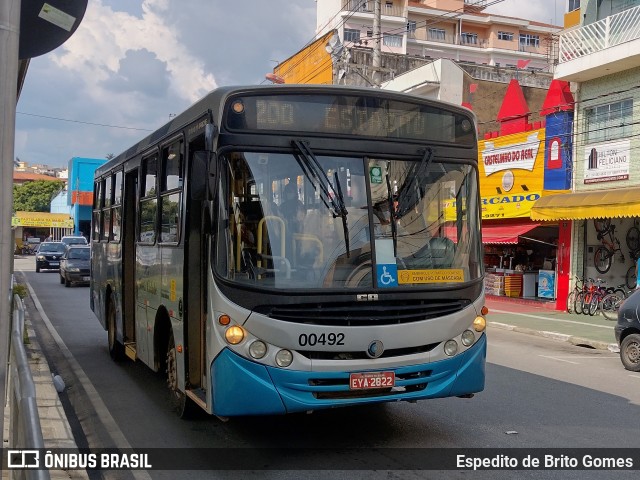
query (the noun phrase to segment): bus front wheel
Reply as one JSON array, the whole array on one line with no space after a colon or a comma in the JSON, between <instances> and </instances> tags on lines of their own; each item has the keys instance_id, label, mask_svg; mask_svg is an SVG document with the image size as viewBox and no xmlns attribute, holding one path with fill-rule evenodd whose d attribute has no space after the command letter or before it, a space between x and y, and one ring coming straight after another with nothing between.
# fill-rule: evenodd
<instances>
[{"instance_id":1,"label":"bus front wheel","mask_svg":"<svg viewBox=\"0 0 640 480\"><path fill-rule=\"evenodd\" d=\"M117 340L116 322L115 303L112 296L109 297L107 312L107 319L108 341L108 347L111 358L115 361L122 361L125 357L123 344Z\"/></svg>"},{"instance_id":2,"label":"bus front wheel","mask_svg":"<svg viewBox=\"0 0 640 480\"><path fill-rule=\"evenodd\" d=\"M191 417L194 409L194 403L179 389L178 382L177 352L173 335L174 334L170 334L167 350L166 362L167 374L167 385L169 389L171 404L173 409L180 418L187 418Z\"/></svg>"}]
</instances>

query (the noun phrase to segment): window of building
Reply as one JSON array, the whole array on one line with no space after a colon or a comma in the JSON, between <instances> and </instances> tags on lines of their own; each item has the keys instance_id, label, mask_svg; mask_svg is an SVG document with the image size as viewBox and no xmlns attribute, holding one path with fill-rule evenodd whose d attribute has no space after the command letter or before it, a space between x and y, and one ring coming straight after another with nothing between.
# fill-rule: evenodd
<instances>
[{"instance_id":1,"label":"window of building","mask_svg":"<svg viewBox=\"0 0 640 480\"><path fill-rule=\"evenodd\" d=\"M429 39L433 40L444 41L445 39L446 33L444 29L434 28L429 28L428 33Z\"/></svg>"},{"instance_id":2,"label":"window of building","mask_svg":"<svg viewBox=\"0 0 640 480\"><path fill-rule=\"evenodd\" d=\"M513 33L509 32L498 31L498 39L501 40L509 41L513 41L513 37L514 37Z\"/></svg>"},{"instance_id":3,"label":"window of building","mask_svg":"<svg viewBox=\"0 0 640 480\"><path fill-rule=\"evenodd\" d=\"M360 38L360 30L356 29L352 29L346 28L344 30L344 41L347 42L358 42Z\"/></svg>"},{"instance_id":4,"label":"window of building","mask_svg":"<svg viewBox=\"0 0 640 480\"><path fill-rule=\"evenodd\" d=\"M475 33L462 33L461 35L461 39L463 44L474 44L472 45L478 44L478 35Z\"/></svg>"},{"instance_id":5,"label":"window of building","mask_svg":"<svg viewBox=\"0 0 640 480\"><path fill-rule=\"evenodd\" d=\"M629 136L632 134L633 116L633 103L632 99L627 99L620 101L596 106L585 109L586 129L586 142L591 143L606 141Z\"/></svg>"},{"instance_id":6,"label":"window of building","mask_svg":"<svg viewBox=\"0 0 640 480\"><path fill-rule=\"evenodd\" d=\"M390 47L402 47L403 43L403 39L402 35L383 34L383 45Z\"/></svg>"},{"instance_id":7,"label":"window of building","mask_svg":"<svg viewBox=\"0 0 640 480\"><path fill-rule=\"evenodd\" d=\"M569 0L569 4L568 9L569 12L580 9L580 0Z\"/></svg>"},{"instance_id":8,"label":"window of building","mask_svg":"<svg viewBox=\"0 0 640 480\"><path fill-rule=\"evenodd\" d=\"M539 35L525 34L520 34L519 41L521 47L539 47L540 43Z\"/></svg>"},{"instance_id":9,"label":"window of building","mask_svg":"<svg viewBox=\"0 0 640 480\"><path fill-rule=\"evenodd\" d=\"M407 27L408 37L411 38L415 38L416 28L417 30L417 25L416 21L410 21L407 23Z\"/></svg>"}]
</instances>

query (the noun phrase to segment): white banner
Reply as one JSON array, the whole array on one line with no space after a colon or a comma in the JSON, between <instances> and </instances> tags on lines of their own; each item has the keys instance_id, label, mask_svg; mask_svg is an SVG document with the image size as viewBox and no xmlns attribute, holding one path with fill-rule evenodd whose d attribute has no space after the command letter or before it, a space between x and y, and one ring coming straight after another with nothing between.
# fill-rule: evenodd
<instances>
[{"instance_id":1,"label":"white banner","mask_svg":"<svg viewBox=\"0 0 640 480\"><path fill-rule=\"evenodd\" d=\"M629 179L630 153L630 140L622 140L604 144L590 145L585 147L584 156L584 184L625 180Z\"/></svg>"}]
</instances>

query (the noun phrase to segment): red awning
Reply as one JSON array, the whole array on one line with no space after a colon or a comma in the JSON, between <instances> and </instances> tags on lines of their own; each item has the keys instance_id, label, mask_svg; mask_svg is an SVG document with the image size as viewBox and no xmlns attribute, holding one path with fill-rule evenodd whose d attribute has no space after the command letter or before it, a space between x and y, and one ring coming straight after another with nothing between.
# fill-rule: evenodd
<instances>
[{"instance_id":1,"label":"red awning","mask_svg":"<svg viewBox=\"0 0 640 480\"><path fill-rule=\"evenodd\" d=\"M484 244L517 244L519 236L524 234L540 225L537 223L523 223L525 224L509 225L486 225L482 227L482 238Z\"/></svg>"}]
</instances>

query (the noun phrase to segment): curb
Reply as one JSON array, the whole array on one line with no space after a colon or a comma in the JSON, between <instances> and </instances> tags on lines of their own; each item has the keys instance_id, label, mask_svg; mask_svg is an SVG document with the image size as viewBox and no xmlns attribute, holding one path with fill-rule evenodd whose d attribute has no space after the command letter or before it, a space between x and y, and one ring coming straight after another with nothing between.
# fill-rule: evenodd
<instances>
[{"instance_id":1,"label":"curb","mask_svg":"<svg viewBox=\"0 0 640 480\"><path fill-rule=\"evenodd\" d=\"M615 353L619 353L619 348L617 344L594 340L567 334L563 334L555 332L536 330L524 327L520 327L497 322L487 322L490 326L501 329L537 336L548 338L556 341L567 342L576 346L585 346L593 348L593 349L609 351Z\"/></svg>"}]
</instances>

